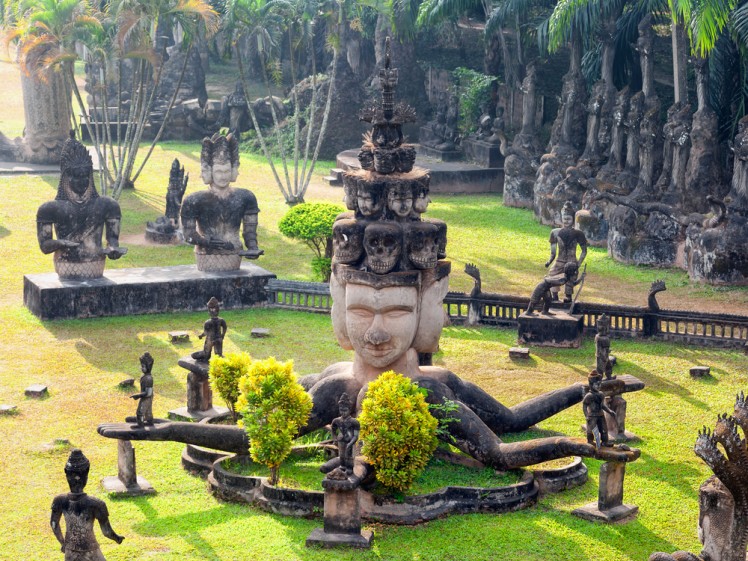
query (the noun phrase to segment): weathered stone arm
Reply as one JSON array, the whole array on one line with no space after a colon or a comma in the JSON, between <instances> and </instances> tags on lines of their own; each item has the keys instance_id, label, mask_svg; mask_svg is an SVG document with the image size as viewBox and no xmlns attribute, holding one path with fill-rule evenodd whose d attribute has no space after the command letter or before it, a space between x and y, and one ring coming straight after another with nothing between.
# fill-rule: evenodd
<instances>
[{"instance_id":1,"label":"weathered stone arm","mask_svg":"<svg viewBox=\"0 0 748 561\"><path fill-rule=\"evenodd\" d=\"M37 221L37 237L40 248L44 254L49 254L61 249L76 247L80 245L78 242L68 240L54 239L53 234L53 223Z\"/></svg>"},{"instance_id":2,"label":"weathered stone arm","mask_svg":"<svg viewBox=\"0 0 748 561\"><path fill-rule=\"evenodd\" d=\"M123 247L119 247L120 221L120 217L113 217L107 219L105 223L105 234L107 245L103 252L109 258L114 260L118 259L127 253L128 249Z\"/></svg>"},{"instance_id":3,"label":"weathered stone arm","mask_svg":"<svg viewBox=\"0 0 748 561\"><path fill-rule=\"evenodd\" d=\"M247 251L242 253L244 256L250 259L256 258L263 254L264 250L259 250L257 239L258 215L256 212L249 212L243 216L243 238Z\"/></svg>"},{"instance_id":4,"label":"weathered stone arm","mask_svg":"<svg viewBox=\"0 0 748 561\"><path fill-rule=\"evenodd\" d=\"M247 454L249 445L246 433L242 428L234 426L205 424L201 423L173 422L154 418L154 425L139 426L128 423L113 423L100 425L97 430L99 434L107 438L123 440L174 441L240 454Z\"/></svg>"}]
</instances>

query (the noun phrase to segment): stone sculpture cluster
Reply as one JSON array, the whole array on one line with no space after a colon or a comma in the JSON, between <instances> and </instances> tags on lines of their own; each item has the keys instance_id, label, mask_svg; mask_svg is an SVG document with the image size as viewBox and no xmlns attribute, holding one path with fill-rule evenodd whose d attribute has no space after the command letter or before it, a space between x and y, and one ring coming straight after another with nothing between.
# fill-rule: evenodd
<instances>
[{"instance_id":1,"label":"stone sculpture cluster","mask_svg":"<svg viewBox=\"0 0 748 561\"><path fill-rule=\"evenodd\" d=\"M445 229L434 223L418 219L414 201L428 202L428 174L422 170L396 171L396 166L410 159L408 147L402 145L402 123L413 118L412 110L393 104L397 73L387 60L382 72L383 96L379 107L366 109L361 118L371 122L374 130L361 151L364 170L346 175L346 200L351 211L339 217L330 288L333 300L332 319L335 333L342 348L353 350L353 361L333 364L320 373L302 377L300 381L313 400L313 409L302 434L322 428L339 416L336 405L344 392L351 398L351 411L362 401L368 383L390 369L409 377L428 391L428 402L439 403L448 398L457 404L450 430L459 449L495 469L516 468L574 454L624 462L635 460L639 451L610 447L596 447L579 438L553 437L504 444L499 438L502 433L521 431L583 400L584 392L581 383L558 389L508 408L473 384L443 368L419 366L418 354L436 352L444 320L443 299L447 292L450 263L441 259L446 245L437 241ZM173 440L228 451L247 453L246 433L239 427L199 423L161 422L145 427L117 424L100 425L99 433L106 437L135 440ZM643 387L637 379L616 380L624 391L634 391ZM416 255L417 244L428 240L427 260ZM361 244L349 249L345 244L354 236Z\"/></svg>"}]
</instances>

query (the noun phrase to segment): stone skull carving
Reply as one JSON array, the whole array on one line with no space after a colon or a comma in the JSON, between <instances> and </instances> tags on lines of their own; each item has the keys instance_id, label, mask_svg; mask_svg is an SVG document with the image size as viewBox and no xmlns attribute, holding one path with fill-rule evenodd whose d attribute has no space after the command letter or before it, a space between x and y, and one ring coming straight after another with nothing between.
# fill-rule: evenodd
<instances>
[{"instance_id":1,"label":"stone skull carving","mask_svg":"<svg viewBox=\"0 0 748 561\"><path fill-rule=\"evenodd\" d=\"M365 230L364 239L364 247L367 257L368 270L378 274L384 274L390 272L396 267L402 252L402 230L397 224L389 223L375 223L367 226Z\"/></svg>"},{"instance_id":2,"label":"stone skull carving","mask_svg":"<svg viewBox=\"0 0 748 561\"><path fill-rule=\"evenodd\" d=\"M343 175L344 193L344 201L347 209L355 211L357 207L358 179L350 175L347 174Z\"/></svg>"},{"instance_id":3,"label":"stone skull carving","mask_svg":"<svg viewBox=\"0 0 748 561\"><path fill-rule=\"evenodd\" d=\"M373 151L369 148L364 148L358 153L358 158L361 165L362 169L370 171L374 169L374 156Z\"/></svg>"},{"instance_id":4,"label":"stone skull carving","mask_svg":"<svg viewBox=\"0 0 748 561\"><path fill-rule=\"evenodd\" d=\"M334 257L336 262L346 264L354 264L359 261L363 253L363 234L364 230L362 224L354 219L340 219L335 222L333 226L333 243Z\"/></svg>"},{"instance_id":5,"label":"stone skull carving","mask_svg":"<svg viewBox=\"0 0 748 561\"><path fill-rule=\"evenodd\" d=\"M436 224L428 222L414 222L409 225L405 232L407 256L413 267L417 269L430 269L435 267L438 259L439 241L439 229Z\"/></svg>"},{"instance_id":6,"label":"stone skull carving","mask_svg":"<svg viewBox=\"0 0 748 561\"><path fill-rule=\"evenodd\" d=\"M397 156L395 152L391 150L378 148L374 150L374 167L377 172L383 174L389 174L395 171L397 163Z\"/></svg>"}]
</instances>

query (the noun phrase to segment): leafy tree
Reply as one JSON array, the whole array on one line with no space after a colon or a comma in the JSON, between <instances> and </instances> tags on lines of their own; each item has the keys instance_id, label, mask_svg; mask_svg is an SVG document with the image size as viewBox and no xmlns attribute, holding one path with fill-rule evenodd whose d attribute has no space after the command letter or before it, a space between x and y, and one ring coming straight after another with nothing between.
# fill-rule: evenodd
<instances>
[{"instance_id":1,"label":"leafy tree","mask_svg":"<svg viewBox=\"0 0 748 561\"><path fill-rule=\"evenodd\" d=\"M248 373L252 362L251 356L247 353L230 353L223 357L216 354L211 358L209 372L212 387L224 400L232 415L235 423L237 420L237 415L236 402L240 395L239 388L239 380Z\"/></svg>"},{"instance_id":2,"label":"leafy tree","mask_svg":"<svg viewBox=\"0 0 748 561\"><path fill-rule=\"evenodd\" d=\"M253 107L249 104L249 113L262 150L268 162L279 189L290 206L303 203L327 128L340 46L339 38L331 31L327 37L328 46L333 50L333 60L330 67L327 98L319 128L315 130L318 108L317 98L319 78L314 54L310 57L311 67L311 98L308 115L302 115L296 86L300 80L299 72L301 57L308 53L314 53L315 33L326 19L328 24L323 26L329 30L342 23L343 2L320 0L225 0L224 30L233 36L239 68L245 91L249 91L247 76L238 45L242 42L254 44L269 95L271 79L279 80L280 49L284 43L287 47L292 83L291 94L294 110L291 120L293 149L290 155L286 149L280 121L272 104L270 106L273 122L272 136L269 140L260 128ZM268 143L272 141L280 156L282 179ZM307 124L305 136L302 130L302 118Z\"/></svg>"},{"instance_id":3,"label":"leafy tree","mask_svg":"<svg viewBox=\"0 0 748 561\"><path fill-rule=\"evenodd\" d=\"M272 357L265 360L254 361L245 375L239 381L240 395L236 403L236 409L242 416L240 423L244 427L250 441L250 454L253 460L268 466L271 472L270 481L272 485L277 484L279 476L279 466L291 451L293 439L307 420L312 408L311 398L297 381L292 360L281 364Z\"/></svg>"},{"instance_id":4,"label":"leafy tree","mask_svg":"<svg viewBox=\"0 0 748 561\"><path fill-rule=\"evenodd\" d=\"M420 388L409 379L392 371L387 371L369 384L359 419L361 426L361 439L364 443L363 452L376 470L376 477L384 486L400 491L407 490L429 461L437 445L438 420L429 412L429 407L425 400L426 390Z\"/></svg>"},{"instance_id":5,"label":"leafy tree","mask_svg":"<svg viewBox=\"0 0 748 561\"><path fill-rule=\"evenodd\" d=\"M335 219L344 209L340 206L328 203L305 203L293 207L286 213L279 223L279 230L284 236L302 241L314 251L316 255L313 261L313 268L317 268L317 272L325 283L330 279L330 263L332 256L332 229Z\"/></svg>"}]
</instances>

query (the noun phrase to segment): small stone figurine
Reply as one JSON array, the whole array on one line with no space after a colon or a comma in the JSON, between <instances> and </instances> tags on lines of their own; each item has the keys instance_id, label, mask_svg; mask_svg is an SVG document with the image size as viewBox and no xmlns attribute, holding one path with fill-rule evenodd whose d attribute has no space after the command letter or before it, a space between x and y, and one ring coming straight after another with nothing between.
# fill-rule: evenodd
<instances>
[{"instance_id":1,"label":"small stone figurine","mask_svg":"<svg viewBox=\"0 0 748 561\"><path fill-rule=\"evenodd\" d=\"M595 337L596 357L596 371L599 376L604 376L607 380L616 378L612 374L612 364L610 360L610 348L611 344L609 335L610 319L606 314L602 314L598 319L596 323L597 333Z\"/></svg>"},{"instance_id":2,"label":"small stone figurine","mask_svg":"<svg viewBox=\"0 0 748 561\"><path fill-rule=\"evenodd\" d=\"M566 201L561 212L563 226L552 230L549 238L550 248L550 256L544 266L549 268L549 276L558 275L564 272L567 263L576 263L579 269L586 256L588 243L585 234L574 227L575 211L570 201ZM574 283L572 281L577 279L572 279L565 284L565 303L571 303ZM550 290L553 300L558 300L558 294L561 285L553 285ZM577 248L582 249L577 257Z\"/></svg>"},{"instance_id":3,"label":"small stone figurine","mask_svg":"<svg viewBox=\"0 0 748 561\"><path fill-rule=\"evenodd\" d=\"M141 371L144 373L140 380L141 392L130 396L131 398L139 401L136 413L136 417L137 425L140 427L153 424L153 420L152 405L154 393L153 388L153 378L151 372L154 362L150 353L146 352L140 357Z\"/></svg>"},{"instance_id":4,"label":"small stone figurine","mask_svg":"<svg viewBox=\"0 0 748 561\"><path fill-rule=\"evenodd\" d=\"M589 388L583 399L583 410L586 420L586 435L588 443L593 444L599 449L602 446L609 446L609 440L604 411L615 417L615 413L605 404L605 396L600 390L600 386L603 378L594 370L588 378Z\"/></svg>"},{"instance_id":5,"label":"small stone figurine","mask_svg":"<svg viewBox=\"0 0 748 561\"><path fill-rule=\"evenodd\" d=\"M565 264L561 275L546 276L535 288L532 292L526 313L530 315L534 314L535 308L541 301L543 302L542 315L550 315L550 308L553 298L551 288L567 285L575 286L581 283L587 274L584 271L577 279L578 269L578 265L573 261Z\"/></svg>"},{"instance_id":6,"label":"small stone figurine","mask_svg":"<svg viewBox=\"0 0 748 561\"><path fill-rule=\"evenodd\" d=\"M347 393L343 393L338 402L340 416L334 419L331 424L331 430L333 439L337 446L340 463L339 467L327 476L334 479L336 475L346 476L353 474L353 462L355 447L359 437L360 427L359 421L351 416L352 405L349 397Z\"/></svg>"},{"instance_id":7,"label":"small stone figurine","mask_svg":"<svg viewBox=\"0 0 748 561\"><path fill-rule=\"evenodd\" d=\"M88 496L83 491L87 483L90 462L78 448L71 452L64 469L71 493L56 495L52 504L50 524L55 535L61 545L61 550L65 555L65 561L106 561L96 540L93 528L94 520L98 520L104 536L119 543L125 538L117 534L110 525L106 504L100 499ZM64 537L59 522L64 515L66 529Z\"/></svg>"},{"instance_id":8,"label":"small stone figurine","mask_svg":"<svg viewBox=\"0 0 748 561\"><path fill-rule=\"evenodd\" d=\"M218 316L220 309L220 304L215 297L211 297L207 304L210 317L204 324L203 332L198 336L200 339L205 338L205 341L203 350L192 353L191 357L197 360L209 361L213 350L219 356L223 356L222 350L223 346L223 340L227 330L227 325L225 321Z\"/></svg>"}]
</instances>

